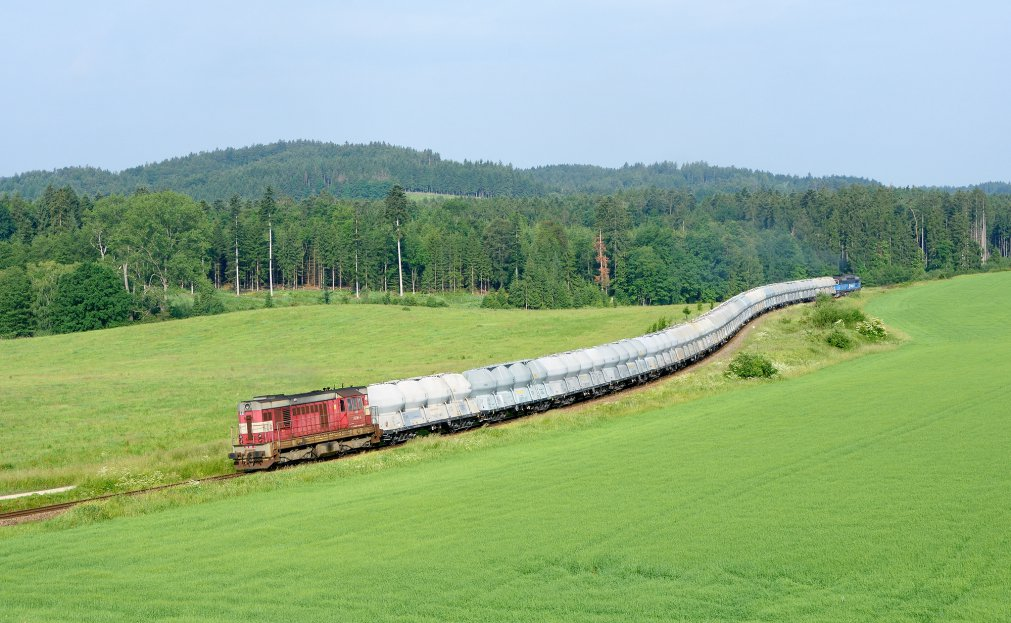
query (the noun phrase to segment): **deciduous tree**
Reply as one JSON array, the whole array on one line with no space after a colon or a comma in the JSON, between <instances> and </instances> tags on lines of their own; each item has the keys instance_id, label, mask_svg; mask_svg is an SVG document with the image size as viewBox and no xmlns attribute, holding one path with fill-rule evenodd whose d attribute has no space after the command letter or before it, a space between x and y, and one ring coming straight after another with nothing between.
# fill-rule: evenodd
<instances>
[{"instance_id":1,"label":"deciduous tree","mask_svg":"<svg viewBox=\"0 0 1011 623\"><path fill-rule=\"evenodd\" d=\"M166 191L130 196L118 237L124 242L130 262L145 279L145 283L154 283L162 287L163 302L167 304L168 287L174 283L194 282L202 276L200 259L204 256L208 244L205 219L199 206L190 198L175 192Z\"/></svg>"}]
</instances>

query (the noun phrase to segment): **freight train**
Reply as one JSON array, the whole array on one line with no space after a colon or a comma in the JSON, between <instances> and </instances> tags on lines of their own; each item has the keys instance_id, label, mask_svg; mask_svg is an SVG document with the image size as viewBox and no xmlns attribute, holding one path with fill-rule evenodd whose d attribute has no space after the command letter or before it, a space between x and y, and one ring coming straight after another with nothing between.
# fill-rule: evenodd
<instances>
[{"instance_id":1,"label":"freight train","mask_svg":"<svg viewBox=\"0 0 1011 623\"><path fill-rule=\"evenodd\" d=\"M861 281L859 276L850 274L834 277L836 283L834 289L834 296L839 297L861 289Z\"/></svg>"},{"instance_id":2,"label":"freight train","mask_svg":"<svg viewBox=\"0 0 1011 623\"><path fill-rule=\"evenodd\" d=\"M812 300L820 293L836 296L860 289L859 277L850 275L799 280L761 286L736 295L693 320L650 334L597 346L530 359L481 367L459 373L448 373L386 382L360 387L330 388L301 394L260 396L238 404L238 430L230 456L239 471L256 471L287 463L338 455L365 448L403 442L422 432L452 432L537 412L614 392L670 374L701 359L720 348L751 320L773 309Z\"/></svg>"}]
</instances>

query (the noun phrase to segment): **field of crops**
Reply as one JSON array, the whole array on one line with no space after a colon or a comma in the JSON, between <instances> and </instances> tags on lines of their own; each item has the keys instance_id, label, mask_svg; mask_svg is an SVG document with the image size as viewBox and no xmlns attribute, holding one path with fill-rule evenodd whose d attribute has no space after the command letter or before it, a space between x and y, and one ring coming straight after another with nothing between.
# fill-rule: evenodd
<instances>
[{"instance_id":1,"label":"field of crops","mask_svg":"<svg viewBox=\"0 0 1011 623\"><path fill-rule=\"evenodd\" d=\"M280 617L306 620L383 621L671 620L1006 621L1011 590L1011 484L1009 391L1002 365L1011 347L1011 273L966 277L896 290L872 301L868 310L910 334L909 343L788 380L756 383L676 406L641 412L642 396L449 438L429 439L398 449L266 476L256 484L236 480L198 504L62 529L20 528L0 534L0 596L6 618L17 621L245 620Z\"/></svg>"},{"instance_id":2,"label":"field of crops","mask_svg":"<svg viewBox=\"0 0 1011 623\"><path fill-rule=\"evenodd\" d=\"M0 426L5 444L0 459L0 494L74 484L82 487L66 496L153 484L230 470L228 439L237 402L265 393L304 391L342 384L351 385L437 372L460 371L483 364L559 351L643 333L658 315L681 313L675 309L633 307L540 312L371 305L316 305L286 309L266 309L87 333L0 342Z\"/></svg>"}]
</instances>

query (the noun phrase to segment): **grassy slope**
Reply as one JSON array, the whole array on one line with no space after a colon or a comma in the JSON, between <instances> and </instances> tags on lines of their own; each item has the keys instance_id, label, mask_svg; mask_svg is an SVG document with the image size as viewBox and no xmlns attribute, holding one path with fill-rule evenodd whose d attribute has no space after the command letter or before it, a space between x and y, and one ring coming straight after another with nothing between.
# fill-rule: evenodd
<instances>
[{"instance_id":1,"label":"grassy slope","mask_svg":"<svg viewBox=\"0 0 1011 623\"><path fill-rule=\"evenodd\" d=\"M415 299L415 306L424 307L431 298L441 302L446 306L459 307L480 308L484 297L466 290L455 292L442 292L430 295L426 294L406 295ZM274 307L310 306L323 304L321 291L316 289L285 289L275 288L273 299ZM248 292L243 291L239 297L227 292L219 293L218 298L226 312L256 310L265 308L265 300L268 295L266 290ZM331 304L384 304L384 292L363 292L360 299L356 299L351 291L345 290L331 291ZM192 310L193 296L186 290L177 290L170 293L170 304L179 306L188 311ZM388 304L399 307L395 293Z\"/></svg>"},{"instance_id":2,"label":"grassy slope","mask_svg":"<svg viewBox=\"0 0 1011 623\"><path fill-rule=\"evenodd\" d=\"M0 598L13 620L242 619L284 612L287 618L375 621L496 620L896 620L1006 620L1011 573L1011 543L1005 527L1011 508L1006 380L1000 370L1011 339L1003 314L1011 299L1011 273L963 278L895 291L871 303L871 310L910 333L909 344L786 381L756 384L685 404L622 417L603 417L615 404L444 439L228 485L220 491L249 495L58 531L30 528L7 533L0 543Z\"/></svg>"},{"instance_id":3,"label":"grassy slope","mask_svg":"<svg viewBox=\"0 0 1011 623\"><path fill-rule=\"evenodd\" d=\"M0 342L0 423L5 444L0 459L0 493L74 483L94 488L136 485L227 470L228 434L237 401L262 393L303 391L336 384L361 384L434 372L459 371L482 364L536 355L643 333L659 314L674 315L674 309L628 308L541 312L414 308L370 305L316 306L261 310L79 334Z\"/></svg>"}]
</instances>

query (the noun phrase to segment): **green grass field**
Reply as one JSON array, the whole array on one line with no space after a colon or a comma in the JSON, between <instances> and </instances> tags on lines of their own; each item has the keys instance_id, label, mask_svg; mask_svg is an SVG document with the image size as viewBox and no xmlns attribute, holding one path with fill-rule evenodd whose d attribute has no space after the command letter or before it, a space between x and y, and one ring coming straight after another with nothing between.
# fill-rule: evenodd
<instances>
[{"instance_id":1,"label":"green grass field","mask_svg":"<svg viewBox=\"0 0 1011 623\"><path fill-rule=\"evenodd\" d=\"M673 621L1007 621L1011 591L1011 484L1009 386L1001 367L1011 346L1006 310L1011 302L1011 273L974 276L897 289L868 301L868 310L909 335L908 343L781 380L718 384L719 365L614 400L452 437L429 438L391 450L132 501L84 507L49 523L0 530L0 601L5 621L232 620L283 617L314 621ZM781 330L802 340L806 329L772 316L749 337L752 349L774 351L768 341ZM823 357L822 346L809 341L810 348L779 352L797 373ZM709 396L655 409L669 397L719 384Z\"/></svg>"},{"instance_id":2,"label":"green grass field","mask_svg":"<svg viewBox=\"0 0 1011 623\"><path fill-rule=\"evenodd\" d=\"M649 409L680 384L702 387L714 371L699 371L611 402L450 437L428 438L391 451L149 497L135 516L113 517L135 502L87 506L46 524L0 530L0 601L6 621L232 620L258 618L359 621L671 621L1005 621L1011 596L1011 484L1009 388L1002 366L1011 346L1006 310L1011 302L1011 273L967 277L894 290L869 302L868 310L909 334L908 343L780 381L736 383L698 400ZM750 337L760 346L777 324L804 333L772 317Z\"/></svg>"},{"instance_id":3,"label":"green grass field","mask_svg":"<svg viewBox=\"0 0 1011 623\"><path fill-rule=\"evenodd\" d=\"M413 299L414 306L424 307L432 298L442 306L473 308L479 308L483 300L483 295L464 290L423 294L406 293L406 298ZM362 291L357 299L353 290L345 289L329 290L330 305L385 304L401 307L399 297L394 293L386 293L379 291ZM268 290L250 291L243 291L239 297L227 290L217 291L217 297L226 312L254 310L264 308L268 294ZM283 289L279 287L275 289L272 302L274 307L291 307L324 304L324 291L319 289ZM180 308L188 317L191 313L194 297L186 290L173 290L168 297L171 306Z\"/></svg>"},{"instance_id":4,"label":"green grass field","mask_svg":"<svg viewBox=\"0 0 1011 623\"><path fill-rule=\"evenodd\" d=\"M673 315L674 309L634 307L543 312L366 305L317 305L284 309L265 309L85 333L0 342L0 421L4 442L0 460L0 494L73 484L81 488L62 497L70 498L229 471L229 427L235 424L234 406L242 399L266 393L305 391L339 384L354 385L436 372L459 371L483 364L538 355L640 334L661 314ZM62 498L36 498L0 503L0 509L34 505Z\"/></svg>"}]
</instances>

